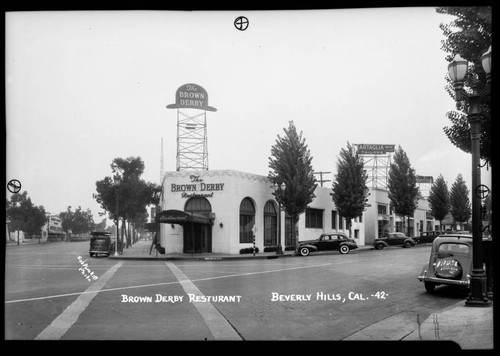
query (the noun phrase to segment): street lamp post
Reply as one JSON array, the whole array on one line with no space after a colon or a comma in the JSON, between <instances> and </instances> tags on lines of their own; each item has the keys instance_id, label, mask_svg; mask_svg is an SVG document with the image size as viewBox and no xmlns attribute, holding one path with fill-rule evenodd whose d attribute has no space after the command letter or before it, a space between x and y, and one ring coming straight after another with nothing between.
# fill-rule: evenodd
<instances>
[{"instance_id":1,"label":"street lamp post","mask_svg":"<svg viewBox=\"0 0 500 356\"><path fill-rule=\"evenodd\" d=\"M121 178L120 175L116 174L113 178L115 187L116 187L116 208L115 212L116 222L116 232L115 251L114 256L119 256L118 251L119 231L119 206L118 189L121 182Z\"/></svg>"},{"instance_id":2,"label":"street lamp post","mask_svg":"<svg viewBox=\"0 0 500 356\"><path fill-rule=\"evenodd\" d=\"M468 117L470 126L471 136L472 172L472 189L473 193L472 202L472 236L473 240L472 261L472 268L470 282L470 292L465 302L465 306L484 307L490 306L491 304L486 295L486 275L483 266L483 251L481 221L481 198L475 190L481 185L480 156L480 147L481 123L483 116L481 109L481 105L484 97L490 93L491 69L491 45L489 49L482 57L482 64L487 76L487 83L483 92L478 92L475 87L471 93L468 93L463 89L464 81L468 68L468 62L457 54L453 60L448 66L448 71L454 86L456 102L465 101L469 104Z\"/></svg>"},{"instance_id":3,"label":"street lamp post","mask_svg":"<svg viewBox=\"0 0 500 356\"><path fill-rule=\"evenodd\" d=\"M280 184L275 183L273 186L278 203L278 244L276 252L277 255L281 255L283 254L283 250L281 242L281 215L282 207L281 203L282 195L284 192L286 188L286 184L284 182Z\"/></svg>"}]
</instances>

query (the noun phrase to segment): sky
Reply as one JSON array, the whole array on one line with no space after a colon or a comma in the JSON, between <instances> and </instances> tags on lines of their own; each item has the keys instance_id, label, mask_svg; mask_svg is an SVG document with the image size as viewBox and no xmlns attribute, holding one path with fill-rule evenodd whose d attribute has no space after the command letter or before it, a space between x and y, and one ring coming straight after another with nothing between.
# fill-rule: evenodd
<instances>
[{"instance_id":1,"label":"sky","mask_svg":"<svg viewBox=\"0 0 500 356\"><path fill-rule=\"evenodd\" d=\"M453 17L436 13L433 7L402 7L396 8L265 11L53 11L7 12L5 17L6 113L6 182L18 179L34 204L53 214L79 207L92 210L96 224L104 218L97 214L104 211L93 197L96 182L112 174L110 164L114 158L141 157L145 164L144 181L160 183L161 141L163 137L164 171L175 171L177 111L165 107L175 102L176 89L187 83L196 83L207 91L210 105L218 110L206 113L209 170L230 169L267 176L271 146L292 121L303 136L313 158L312 163L314 171L332 172L323 178L333 180L339 153L348 144L392 144L403 147L418 175L437 177L441 173L450 187L461 173L471 191L471 156L453 146L442 130L450 124L445 112L455 109L455 103L445 90L447 70L446 53L441 50L442 33L438 24L451 22ZM245 31L236 30L234 20L239 16L248 17L249 25ZM482 171L482 182L491 187L491 169Z\"/></svg>"}]
</instances>

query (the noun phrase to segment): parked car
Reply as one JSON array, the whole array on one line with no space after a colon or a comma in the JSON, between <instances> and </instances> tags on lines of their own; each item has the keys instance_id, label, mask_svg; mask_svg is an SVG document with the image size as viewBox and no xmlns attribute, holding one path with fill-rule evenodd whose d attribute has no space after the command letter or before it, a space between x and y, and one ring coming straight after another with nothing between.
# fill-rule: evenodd
<instances>
[{"instance_id":1,"label":"parked car","mask_svg":"<svg viewBox=\"0 0 500 356\"><path fill-rule=\"evenodd\" d=\"M338 250L342 254L347 254L350 250L358 248L356 242L345 234L341 232L330 232L321 234L319 238L315 240L299 241L296 249L296 253L304 256L308 256L312 252L327 251L331 251Z\"/></svg>"},{"instance_id":2,"label":"parked car","mask_svg":"<svg viewBox=\"0 0 500 356\"><path fill-rule=\"evenodd\" d=\"M418 244L429 243L434 242L432 241L442 233L438 231L429 231L427 232L422 232L421 231L420 236L414 238L414 239Z\"/></svg>"},{"instance_id":3,"label":"parked car","mask_svg":"<svg viewBox=\"0 0 500 356\"><path fill-rule=\"evenodd\" d=\"M387 236L380 238L375 239L373 243L374 248L380 250L386 247L396 245L394 246L411 247L416 245L416 241L412 238L408 237L402 232L392 232L387 234Z\"/></svg>"},{"instance_id":4,"label":"parked car","mask_svg":"<svg viewBox=\"0 0 500 356\"><path fill-rule=\"evenodd\" d=\"M420 274L417 278L424 283L426 291L430 293L434 291L435 287L442 284L460 286L468 288L470 284L470 276L472 268L472 250L473 244L472 235L460 234L446 234L440 236L433 241L429 262L424 265Z\"/></svg>"},{"instance_id":5,"label":"parked car","mask_svg":"<svg viewBox=\"0 0 500 356\"><path fill-rule=\"evenodd\" d=\"M90 247L89 251L90 257L96 256L100 254L105 254L103 255L109 256L113 249L114 245L111 240L110 233L108 232L102 232L94 231L89 234L91 234Z\"/></svg>"}]
</instances>

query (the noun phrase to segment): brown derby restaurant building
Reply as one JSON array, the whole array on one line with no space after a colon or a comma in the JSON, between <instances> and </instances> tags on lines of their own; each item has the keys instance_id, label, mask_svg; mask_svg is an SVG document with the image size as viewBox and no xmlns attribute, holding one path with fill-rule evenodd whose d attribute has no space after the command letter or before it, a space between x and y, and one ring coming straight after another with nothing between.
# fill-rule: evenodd
<instances>
[{"instance_id":1,"label":"brown derby restaurant building","mask_svg":"<svg viewBox=\"0 0 500 356\"><path fill-rule=\"evenodd\" d=\"M255 244L261 252L266 247L274 247L278 245L278 221L281 221L282 248L295 246L296 242L292 240L291 227L291 219L283 211L280 220L278 216L278 203L274 198L272 184L268 177L254 174L231 170L208 170L204 171L184 171L166 172L163 177L160 211L156 216L160 229L159 245L165 249L165 253L218 253L239 254L241 249L253 247L253 236L255 231ZM315 193L316 197L305 213L300 216L297 227L300 240L317 238L322 232L331 230L344 231L345 222L337 213L330 194L331 188L317 187ZM360 245L364 245L364 231L362 223L353 221L353 236Z\"/></svg>"},{"instance_id":2,"label":"brown derby restaurant building","mask_svg":"<svg viewBox=\"0 0 500 356\"><path fill-rule=\"evenodd\" d=\"M165 254L180 253L214 253L239 254L240 250L253 247L253 237L255 232L255 245L262 252L267 247L276 247L278 243L278 222L281 222L281 243L284 249L294 248L297 242L292 239L291 228L291 219L284 211L278 219L278 202L274 199L272 184L268 177L234 170L185 171L166 172L163 176L160 210L155 219L159 226L158 246L165 249ZM388 232L397 231L406 231L405 219L393 213L385 191L371 189L369 205L362 217L353 219L351 228L353 237L359 246L371 245L374 239ZM322 187L318 186L315 191L316 196L307 209L299 218L297 229L299 241L318 238L324 231L342 231L348 234L345 219L339 215L331 197L331 187ZM427 200L422 198L410 224L412 236L418 236L420 232L438 228L430 215Z\"/></svg>"}]
</instances>

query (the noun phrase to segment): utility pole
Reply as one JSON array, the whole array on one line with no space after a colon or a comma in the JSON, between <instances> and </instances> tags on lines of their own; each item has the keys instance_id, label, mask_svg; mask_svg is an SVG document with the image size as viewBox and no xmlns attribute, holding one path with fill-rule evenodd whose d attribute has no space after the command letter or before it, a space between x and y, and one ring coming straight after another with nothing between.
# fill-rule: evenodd
<instances>
[{"instance_id":1,"label":"utility pole","mask_svg":"<svg viewBox=\"0 0 500 356\"><path fill-rule=\"evenodd\" d=\"M321 187L323 187L323 182L329 182L332 180L323 180L323 174L329 174L332 172L325 172L319 171L321 172L315 172L312 174L318 174L320 175L320 179L318 180L320 183Z\"/></svg>"}]
</instances>

